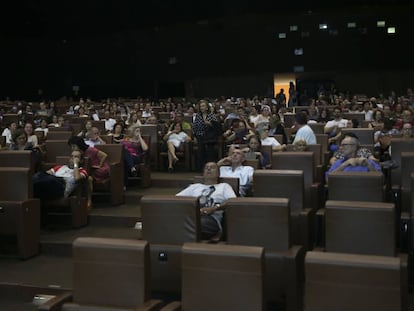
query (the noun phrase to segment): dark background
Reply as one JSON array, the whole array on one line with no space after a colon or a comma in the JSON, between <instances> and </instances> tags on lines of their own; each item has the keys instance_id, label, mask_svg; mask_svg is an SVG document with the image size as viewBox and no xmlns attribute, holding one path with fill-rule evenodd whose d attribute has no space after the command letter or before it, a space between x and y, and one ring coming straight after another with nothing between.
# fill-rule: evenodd
<instances>
[{"instance_id":1,"label":"dark background","mask_svg":"<svg viewBox=\"0 0 414 311\"><path fill-rule=\"evenodd\" d=\"M0 35L1 43L0 62L0 98L25 99L55 99L65 96L74 96L73 86L80 86L79 96L96 98L149 96L154 97L181 96L234 96L271 95L273 91L273 74L292 73L295 66L304 66L304 72L296 74L297 82L311 87L325 81L333 82L338 89L371 94L394 90L400 93L413 86L414 63L413 34L414 5L409 1L311 1L289 1L281 3L277 1L217 0L200 2L164 0L150 1L40 1L29 0L1 4ZM376 28L376 20L385 20L387 26L395 26L398 34L386 35L386 28ZM349 21L357 22L357 28L349 30L346 26ZM317 27L321 23L328 23L329 29L322 31ZM293 55L296 48L303 48L304 54L300 56ZM298 25L298 32L290 32L289 25ZM280 32L286 32L287 39L277 39Z\"/></svg>"}]
</instances>

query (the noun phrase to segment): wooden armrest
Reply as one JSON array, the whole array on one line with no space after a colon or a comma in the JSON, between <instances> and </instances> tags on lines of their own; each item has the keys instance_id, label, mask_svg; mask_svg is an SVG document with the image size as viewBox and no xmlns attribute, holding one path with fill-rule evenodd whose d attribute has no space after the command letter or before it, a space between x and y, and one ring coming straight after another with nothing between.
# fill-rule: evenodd
<instances>
[{"instance_id":1,"label":"wooden armrest","mask_svg":"<svg viewBox=\"0 0 414 311\"><path fill-rule=\"evenodd\" d=\"M181 310L181 302L176 301L171 303L170 303L165 306L160 310L162 311L172 311Z\"/></svg>"},{"instance_id":2,"label":"wooden armrest","mask_svg":"<svg viewBox=\"0 0 414 311\"><path fill-rule=\"evenodd\" d=\"M67 302L71 302L73 300L73 296L71 292L67 292L69 293L64 293L53 298L43 304L39 306L38 310L41 311L56 311L61 310L63 304Z\"/></svg>"}]
</instances>

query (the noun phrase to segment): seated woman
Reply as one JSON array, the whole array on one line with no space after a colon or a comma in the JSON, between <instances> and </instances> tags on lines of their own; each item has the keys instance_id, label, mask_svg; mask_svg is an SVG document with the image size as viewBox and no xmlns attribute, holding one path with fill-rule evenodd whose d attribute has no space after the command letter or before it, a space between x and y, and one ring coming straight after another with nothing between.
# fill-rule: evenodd
<instances>
[{"instance_id":1,"label":"seated woman","mask_svg":"<svg viewBox=\"0 0 414 311\"><path fill-rule=\"evenodd\" d=\"M44 135L44 138L46 138L48 133L48 127L47 120L45 119L41 119L39 123L39 125L34 131L36 132L43 131Z\"/></svg>"},{"instance_id":2,"label":"seated woman","mask_svg":"<svg viewBox=\"0 0 414 311\"><path fill-rule=\"evenodd\" d=\"M76 135L83 138L86 138L87 133L92 130L93 125L92 120L87 120L84 124L83 129Z\"/></svg>"},{"instance_id":3,"label":"seated woman","mask_svg":"<svg viewBox=\"0 0 414 311\"><path fill-rule=\"evenodd\" d=\"M174 169L173 164L179 160L175 153L176 149L183 148L183 143L191 141L191 137L187 133L182 130L182 122L175 122L174 125L173 130L168 131L163 138L165 142L166 140L168 151L168 164L169 162L168 171L172 173Z\"/></svg>"},{"instance_id":4,"label":"seated woman","mask_svg":"<svg viewBox=\"0 0 414 311\"><path fill-rule=\"evenodd\" d=\"M245 159L247 160L251 160L258 159L259 161L259 167L263 169L268 168L270 164L270 155L267 153L261 152L261 144L260 139L256 136L252 136L247 140L248 146L245 148L241 150L245 153Z\"/></svg>"},{"instance_id":5,"label":"seated woman","mask_svg":"<svg viewBox=\"0 0 414 311\"><path fill-rule=\"evenodd\" d=\"M112 131L107 135L112 136L113 140L113 142L119 144L125 137L124 131L125 127L123 123L121 122L119 122L115 124Z\"/></svg>"},{"instance_id":6,"label":"seated woman","mask_svg":"<svg viewBox=\"0 0 414 311\"><path fill-rule=\"evenodd\" d=\"M136 165L143 163L145 154L149 149L148 145L143 138L141 134L141 125L137 124L132 124L128 129L129 136L120 142L124 147L126 149L124 153L125 167L125 185L127 184L128 176L137 176L137 170Z\"/></svg>"},{"instance_id":7,"label":"seated woman","mask_svg":"<svg viewBox=\"0 0 414 311\"><path fill-rule=\"evenodd\" d=\"M90 210L92 206L92 202L93 180L102 181L108 178L110 173L110 167L107 161L106 162L107 156L106 152L101 151L94 147L89 147L85 142L83 138L78 136L72 136L68 141L68 143L71 147L73 151L81 151L84 157L87 157L89 162L90 168L91 169L90 174L91 176L88 177L88 197L87 206Z\"/></svg>"},{"instance_id":8,"label":"seated woman","mask_svg":"<svg viewBox=\"0 0 414 311\"><path fill-rule=\"evenodd\" d=\"M38 141L38 137L34 134L34 128L33 123L30 122L26 122L24 126L24 130L26 133L27 138L27 142L31 143L33 147L37 147L39 143Z\"/></svg>"},{"instance_id":9,"label":"seated woman","mask_svg":"<svg viewBox=\"0 0 414 311\"><path fill-rule=\"evenodd\" d=\"M88 173L83 167L82 169L83 159L82 153L78 150L72 151L70 160L68 165L58 165L47 171L38 173L33 176L33 185L34 197L43 200L54 200L68 197L73 191L79 181L88 178Z\"/></svg>"},{"instance_id":10,"label":"seated woman","mask_svg":"<svg viewBox=\"0 0 414 311\"><path fill-rule=\"evenodd\" d=\"M12 136L12 140L10 145L9 146L9 150L28 150L32 151L32 158L34 162L34 170L37 171L40 169L41 162L42 158L42 153L39 147L38 146L34 146L33 143L29 142L28 143L28 139L27 134L25 130L21 128L17 128L13 133Z\"/></svg>"}]
</instances>

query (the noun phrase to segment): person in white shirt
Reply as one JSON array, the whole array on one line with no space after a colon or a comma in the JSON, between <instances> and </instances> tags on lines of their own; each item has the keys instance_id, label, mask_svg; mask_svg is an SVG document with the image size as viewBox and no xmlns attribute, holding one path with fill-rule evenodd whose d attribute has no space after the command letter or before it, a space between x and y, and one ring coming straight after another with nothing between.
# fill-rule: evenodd
<instances>
[{"instance_id":1,"label":"person in white shirt","mask_svg":"<svg viewBox=\"0 0 414 311\"><path fill-rule=\"evenodd\" d=\"M173 126L173 129L167 132L164 136L164 141L166 141L168 150L168 158L169 166L168 168L169 172L172 172L174 168L173 169L173 164L179 160L175 152L176 148L181 148L183 143L191 141L191 137L185 132L182 129L182 123L180 122L175 122Z\"/></svg>"},{"instance_id":2,"label":"person in white shirt","mask_svg":"<svg viewBox=\"0 0 414 311\"><path fill-rule=\"evenodd\" d=\"M100 134L99 130L97 127L93 127L86 133L85 138L85 142L88 146L93 147L94 147L97 145L106 144L106 142L99 136Z\"/></svg>"},{"instance_id":3,"label":"person in white shirt","mask_svg":"<svg viewBox=\"0 0 414 311\"><path fill-rule=\"evenodd\" d=\"M364 115L365 121L373 121L373 109L372 111L370 102L365 102L364 105L364 109L363 111L365 115L365 117Z\"/></svg>"},{"instance_id":4,"label":"person in white shirt","mask_svg":"<svg viewBox=\"0 0 414 311\"><path fill-rule=\"evenodd\" d=\"M2 136L5 136L6 144L11 145L13 141L12 140L12 135L16 129L17 127L17 123L16 121L12 121L8 126L8 127L5 128L2 133Z\"/></svg>"},{"instance_id":5,"label":"person in white shirt","mask_svg":"<svg viewBox=\"0 0 414 311\"><path fill-rule=\"evenodd\" d=\"M270 146L272 147L272 151L281 151L286 150L286 145L284 144L280 144L280 143L277 139L272 136L269 136L269 124L267 123L262 123L256 128L259 133L261 141L261 145L264 146Z\"/></svg>"},{"instance_id":6,"label":"person in white shirt","mask_svg":"<svg viewBox=\"0 0 414 311\"><path fill-rule=\"evenodd\" d=\"M295 116L295 126L297 130L293 143L294 144L299 141L305 141L307 145L312 144L317 144L316 137L312 129L308 124L307 126L307 117L306 113L302 112L298 112Z\"/></svg>"},{"instance_id":7,"label":"person in white shirt","mask_svg":"<svg viewBox=\"0 0 414 311\"><path fill-rule=\"evenodd\" d=\"M235 177L239 178L239 190L240 196L246 196L252 184L254 168L250 166L245 166L241 164L245 161L245 156L243 151L232 146L229 151L229 156L224 158L220 160L217 164L220 168L220 177Z\"/></svg>"},{"instance_id":8,"label":"person in white shirt","mask_svg":"<svg viewBox=\"0 0 414 311\"><path fill-rule=\"evenodd\" d=\"M196 183L189 186L175 195L178 196L184 196L199 197L200 203L201 225L201 229L202 239L209 239L221 235L222 229L222 222L224 205L226 200L236 197L236 195L230 185L226 183L218 183L219 175L219 169L217 164L213 162L207 162L204 167L203 178L204 176L204 183Z\"/></svg>"},{"instance_id":9,"label":"person in white shirt","mask_svg":"<svg viewBox=\"0 0 414 311\"><path fill-rule=\"evenodd\" d=\"M104 119L103 119L105 122L105 129L107 132L111 132L112 131L114 126L117 122L116 120L110 117L110 111L108 110L104 112Z\"/></svg>"},{"instance_id":10,"label":"person in white shirt","mask_svg":"<svg viewBox=\"0 0 414 311\"><path fill-rule=\"evenodd\" d=\"M334 119L329 121L325 124L324 131L325 134L328 134L329 138L329 143L336 143L339 139L341 135L341 130L342 128L346 128L348 125L348 120L342 118L342 113L340 108L336 107L333 112L334 118Z\"/></svg>"}]
</instances>

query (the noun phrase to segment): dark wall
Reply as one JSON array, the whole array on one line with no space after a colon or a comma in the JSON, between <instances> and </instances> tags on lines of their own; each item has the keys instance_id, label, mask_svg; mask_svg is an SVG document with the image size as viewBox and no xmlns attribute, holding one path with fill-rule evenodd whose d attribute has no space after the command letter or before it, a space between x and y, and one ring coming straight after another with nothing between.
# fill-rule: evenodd
<instances>
[{"instance_id":1,"label":"dark wall","mask_svg":"<svg viewBox=\"0 0 414 311\"><path fill-rule=\"evenodd\" d=\"M293 66L303 66L307 76L321 72L327 73L327 78L337 80L337 88L366 89L373 92L401 87L408 83L405 78L414 70L412 38L412 8L386 8L369 7L348 10L281 14L251 14L187 23L177 23L161 26L102 34L73 37L3 37L4 47L0 52L1 79L0 96L16 98L37 98L39 89L43 91L42 96L48 98L73 95L72 86L79 85L81 96L102 97L113 96L165 96L169 94L177 96L215 96L220 94L228 96L247 96L260 93L264 95L271 93L274 73L293 72ZM376 28L377 19L386 19L387 25L396 25L398 33L393 36L386 35L385 29ZM326 31L319 31L318 24L325 21L331 28ZM357 29L347 29L345 24L350 21L357 21ZM293 52L295 48L303 48L305 55L295 56ZM300 31L290 32L288 27L293 24L298 25ZM278 32L286 32L287 38L282 40L277 37ZM303 32L310 34L304 37Z\"/></svg>"}]
</instances>

